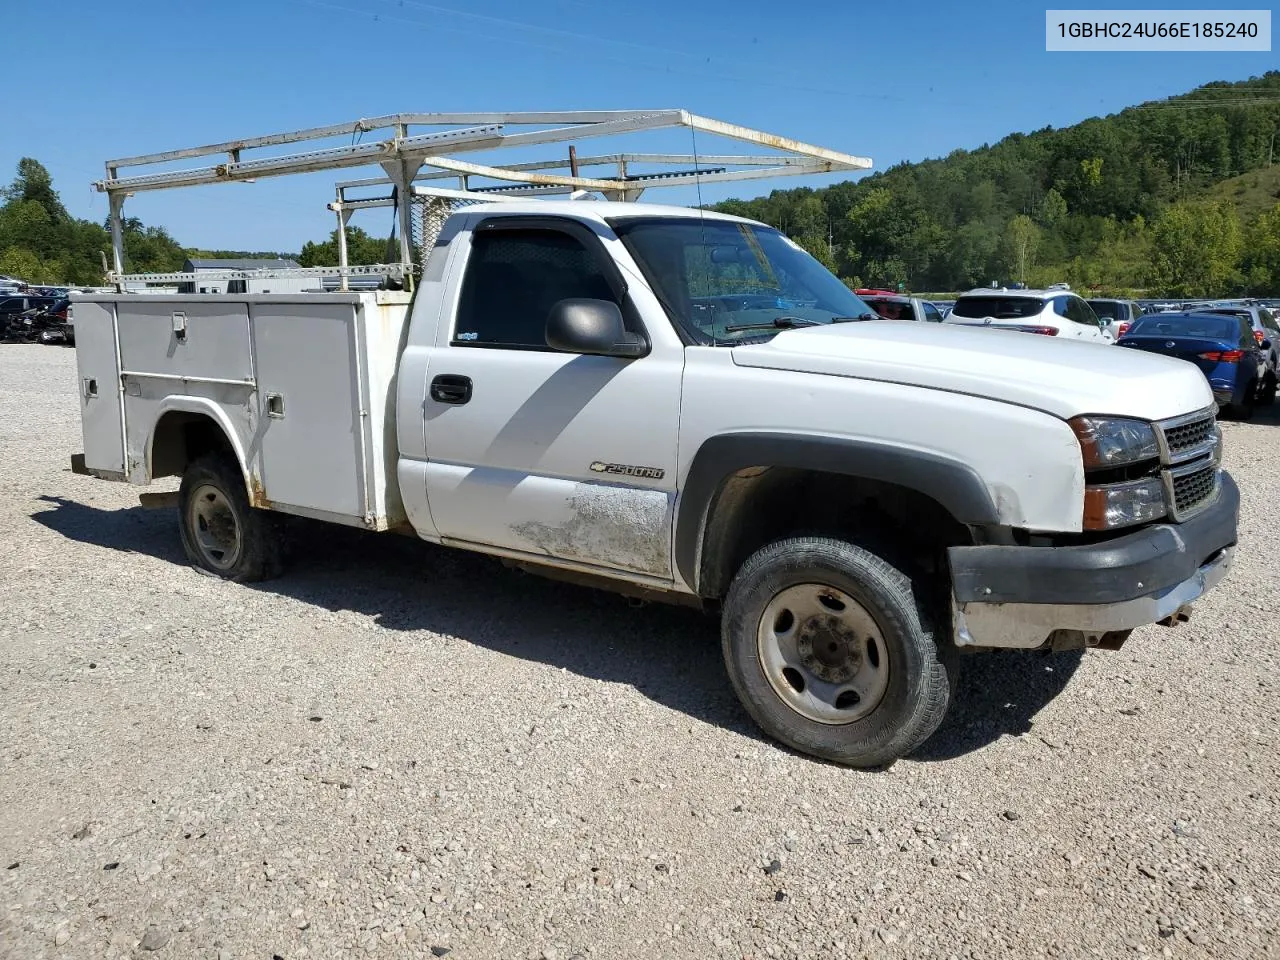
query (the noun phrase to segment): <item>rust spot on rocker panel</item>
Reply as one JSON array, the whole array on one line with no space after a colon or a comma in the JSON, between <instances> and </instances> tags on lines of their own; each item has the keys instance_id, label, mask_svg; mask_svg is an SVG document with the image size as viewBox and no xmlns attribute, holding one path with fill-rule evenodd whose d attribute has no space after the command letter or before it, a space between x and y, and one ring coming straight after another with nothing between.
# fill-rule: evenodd
<instances>
[{"instance_id":1,"label":"rust spot on rocker panel","mask_svg":"<svg viewBox=\"0 0 1280 960\"><path fill-rule=\"evenodd\" d=\"M248 490L248 497L250 505L255 508L267 510L273 509L273 504L267 496L261 480L256 474L251 473L249 477Z\"/></svg>"}]
</instances>

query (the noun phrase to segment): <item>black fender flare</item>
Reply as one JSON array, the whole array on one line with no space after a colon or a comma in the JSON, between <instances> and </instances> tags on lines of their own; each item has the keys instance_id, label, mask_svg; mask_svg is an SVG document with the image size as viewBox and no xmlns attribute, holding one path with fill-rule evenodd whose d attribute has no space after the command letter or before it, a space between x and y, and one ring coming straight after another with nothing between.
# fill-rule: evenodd
<instances>
[{"instance_id":1,"label":"black fender flare","mask_svg":"<svg viewBox=\"0 0 1280 960\"><path fill-rule=\"evenodd\" d=\"M681 491L675 527L674 554L676 569L686 585L697 591L700 585L699 552L717 493L725 480L738 471L754 467L780 467L832 473L898 485L934 499L960 523L970 526L990 526L1000 523L997 506L977 472L966 463L943 455L880 442L828 436L763 432L742 432L709 437L694 455Z\"/></svg>"}]
</instances>

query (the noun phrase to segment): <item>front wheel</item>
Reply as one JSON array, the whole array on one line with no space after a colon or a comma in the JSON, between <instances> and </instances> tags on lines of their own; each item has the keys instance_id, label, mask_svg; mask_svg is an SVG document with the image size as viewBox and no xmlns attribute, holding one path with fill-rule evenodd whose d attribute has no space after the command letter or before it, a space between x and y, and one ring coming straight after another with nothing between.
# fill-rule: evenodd
<instances>
[{"instance_id":1,"label":"front wheel","mask_svg":"<svg viewBox=\"0 0 1280 960\"><path fill-rule=\"evenodd\" d=\"M938 728L948 708L956 671L955 649L946 639L938 643L910 576L864 548L832 538L802 537L771 543L750 557L733 580L722 613L722 645L728 674L745 708L768 735L797 750L850 766L873 767L886 765L917 748Z\"/></svg>"},{"instance_id":2,"label":"front wheel","mask_svg":"<svg viewBox=\"0 0 1280 960\"><path fill-rule=\"evenodd\" d=\"M216 576L239 582L259 581L276 576L281 572L282 562L281 540L275 519L270 513L250 508L240 468L230 457L216 454L202 457L191 463L183 476L179 493L179 517L181 538L185 553L192 563Z\"/></svg>"}]
</instances>

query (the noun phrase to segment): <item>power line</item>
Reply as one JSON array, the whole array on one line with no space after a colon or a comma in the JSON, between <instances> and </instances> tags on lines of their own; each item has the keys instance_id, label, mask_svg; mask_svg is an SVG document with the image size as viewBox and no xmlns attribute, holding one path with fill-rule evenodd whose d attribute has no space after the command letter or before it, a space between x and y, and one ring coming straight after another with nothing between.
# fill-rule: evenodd
<instances>
[{"instance_id":1,"label":"power line","mask_svg":"<svg viewBox=\"0 0 1280 960\"><path fill-rule=\"evenodd\" d=\"M398 6L415 6L447 15L461 16L515 29L531 31L579 43L571 49L531 37L502 36L375 11L344 6L319 0L284 0L289 2L347 13L356 17L371 17L374 21L405 24L429 31L439 31L496 42L507 43L564 53L584 53L581 43L621 45L646 52L695 59L702 55L568 31L418 2L418 0L398 0ZM738 75L657 63L651 57L627 58L588 47L585 52L596 58L660 74L672 74L835 97L901 103L915 102L913 98L820 87L777 79L768 79L755 75ZM977 107L975 103L931 100L936 106Z\"/></svg>"}]
</instances>

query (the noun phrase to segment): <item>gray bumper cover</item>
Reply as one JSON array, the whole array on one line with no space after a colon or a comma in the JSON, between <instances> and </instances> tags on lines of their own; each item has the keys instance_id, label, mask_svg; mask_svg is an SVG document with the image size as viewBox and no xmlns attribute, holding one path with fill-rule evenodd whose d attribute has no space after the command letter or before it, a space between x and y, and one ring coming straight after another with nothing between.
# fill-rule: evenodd
<instances>
[{"instance_id":1,"label":"gray bumper cover","mask_svg":"<svg viewBox=\"0 0 1280 960\"><path fill-rule=\"evenodd\" d=\"M1041 646L1056 631L1077 631L1092 637L1154 623L1176 614L1222 580L1231 564L1236 537L1240 493L1228 474L1223 474L1218 500L1201 514L1182 524L1159 524L1097 544L1056 547L980 546L949 549L955 604L956 643L961 645L1028 648Z\"/></svg>"}]
</instances>

